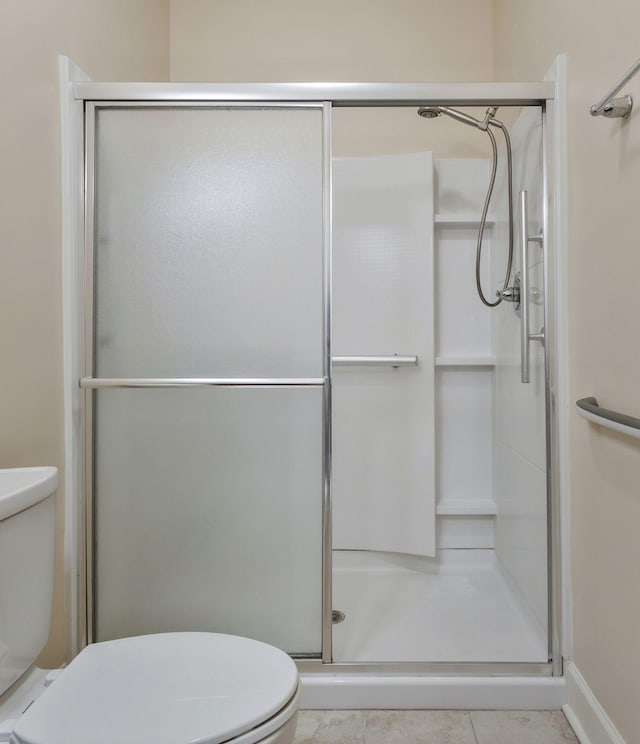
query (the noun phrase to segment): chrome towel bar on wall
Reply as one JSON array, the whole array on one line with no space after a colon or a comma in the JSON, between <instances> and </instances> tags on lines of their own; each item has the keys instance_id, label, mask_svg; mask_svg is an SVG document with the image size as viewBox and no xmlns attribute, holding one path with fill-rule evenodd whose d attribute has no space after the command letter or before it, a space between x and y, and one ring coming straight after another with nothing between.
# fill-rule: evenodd
<instances>
[{"instance_id":1,"label":"chrome towel bar on wall","mask_svg":"<svg viewBox=\"0 0 640 744\"><path fill-rule=\"evenodd\" d=\"M584 418L592 422L625 434L635 438L640 438L640 418L634 417L607 409L599 406L596 397L587 397L576 401L577 412Z\"/></svg>"},{"instance_id":2,"label":"chrome towel bar on wall","mask_svg":"<svg viewBox=\"0 0 640 744\"><path fill-rule=\"evenodd\" d=\"M629 95L623 96L619 98L613 98L622 88L640 69L640 58L618 81L609 93L602 98L598 103L591 106L590 110L591 116L597 116L601 115L610 118L629 118L633 105L633 98Z\"/></svg>"}]
</instances>

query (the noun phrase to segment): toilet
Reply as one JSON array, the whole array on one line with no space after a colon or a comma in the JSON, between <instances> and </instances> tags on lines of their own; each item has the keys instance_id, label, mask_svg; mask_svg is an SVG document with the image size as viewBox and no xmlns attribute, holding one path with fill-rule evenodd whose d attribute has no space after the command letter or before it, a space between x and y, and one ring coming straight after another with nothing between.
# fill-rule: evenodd
<instances>
[{"instance_id":1,"label":"toilet","mask_svg":"<svg viewBox=\"0 0 640 744\"><path fill-rule=\"evenodd\" d=\"M53 583L53 553L55 541L55 493L58 475L55 468L0 469L0 694L0 740L18 744L271 744L291 744L294 738L299 700L299 675L294 661L281 650L255 640L224 634L200 632L173 632L125 638L92 644L83 649L64 670L50 674L49 685L35 684L33 694L25 696L23 680L33 674L33 663L47 642ZM10 703L12 689L20 689L21 702L16 716L16 705Z\"/></svg>"}]
</instances>

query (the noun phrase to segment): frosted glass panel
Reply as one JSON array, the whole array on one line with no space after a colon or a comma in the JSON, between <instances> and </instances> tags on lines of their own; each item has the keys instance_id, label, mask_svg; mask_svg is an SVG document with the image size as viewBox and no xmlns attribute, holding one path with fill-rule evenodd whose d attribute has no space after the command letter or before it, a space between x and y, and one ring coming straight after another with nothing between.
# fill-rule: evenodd
<instances>
[{"instance_id":1,"label":"frosted glass panel","mask_svg":"<svg viewBox=\"0 0 640 744\"><path fill-rule=\"evenodd\" d=\"M223 389L189 390L103 390L96 392L95 564L97 641L145 633L186 630L226 632L257 638L296 653L319 653L321 642L322 389L252 390Z\"/></svg>"},{"instance_id":2,"label":"frosted glass panel","mask_svg":"<svg viewBox=\"0 0 640 744\"><path fill-rule=\"evenodd\" d=\"M317 378L323 376L323 116L321 108L150 108L100 108L96 109L94 269L94 377L142 377ZM206 630L244 635L272 643L291 653L316 654L321 651L322 543L322 389L174 389L102 390L95 392L94 477L94 623L96 640L163 631Z\"/></svg>"},{"instance_id":3,"label":"frosted glass panel","mask_svg":"<svg viewBox=\"0 0 640 744\"><path fill-rule=\"evenodd\" d=\"M96 376L109 377L301 377L322 375L322 109L251 108L247 109L146 108L140 109L97 109L95 240L96 282Z\"/></svg>"}]
</instances>

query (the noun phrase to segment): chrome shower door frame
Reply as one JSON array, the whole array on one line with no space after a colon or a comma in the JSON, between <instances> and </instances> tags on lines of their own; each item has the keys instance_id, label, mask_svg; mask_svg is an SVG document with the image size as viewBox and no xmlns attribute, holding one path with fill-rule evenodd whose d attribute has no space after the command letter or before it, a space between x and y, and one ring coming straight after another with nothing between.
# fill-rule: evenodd
<instances>
[{"instance_id":1,"label":"chrome shower door frame","mask_svg":"<svg viewBox=\"0 0 640 744\"><path fill-rule=\"evenodd\" d=\"M92 403L93 335L93 118L96 106L241 106L322 106L324 113L323 152L324 215L324 263L323 458L323 503L322 650L321 659L302 659L297 662L302 672L473 676L510 675L560 676L562 672L561 638L562 618L562 598L560 548L560 487L558 473L558 426L556 404L559 370L554 354L556 339L554 328L556 310L553 230L554 182L548 127L548 107L554 104L554 83L375 84L365 83L222 84L111 83L76 82L74 86L75 98L85 102L85 242L86 246L85 329L85 389L83 418L85 433L85 498L83 503L86 519L84 538L88 541L93 532L92 505L92 458L93 444ZM546 408L549 635L549 663L445 663L439 662L391 663L333 663L331 648L332 623L331 490L331 107L412 107L429 105L468 106L532 106L541 108L543 127L543 213L545 290L544 313L547 342L545 346L545 402ZM92 615L91 548L86 546L86 597L80 599L78 610L86 632L86 641L91 642Z\"/></svg>"}]
</instances>

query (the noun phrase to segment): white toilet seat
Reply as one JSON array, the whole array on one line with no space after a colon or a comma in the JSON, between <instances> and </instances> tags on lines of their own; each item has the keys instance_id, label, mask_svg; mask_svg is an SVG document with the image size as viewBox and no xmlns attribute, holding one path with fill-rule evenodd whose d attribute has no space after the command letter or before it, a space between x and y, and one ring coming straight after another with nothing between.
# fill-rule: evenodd
<instances>
[{"instance_id":1,"label":"white toilet seat","mask_svg":"<svg viewBox=\"0 0 640 744\"><path fill-rule=\"evenodd\" d=\"M284 708L277 714L267 721L253 729L225 743L228 744L268 744L268 739L271 735L275 735L284 729L287 724L297 713L299 704L300 690L300 685L294 694L294 696Z\"/></svg>"},{"instance_id":2,"label":"white toilet seat","mask_svg":"<svg viewBox=\"0 0 640 744\"><path fill-rule=\"evenodd\" d=\"M281 650L255 640L214 633L170 633L129 638L90 645L80 653L51 686L16 723L12 741L16 744L132 744L185 744L189 742L201 744L252 744L263 741L284 726L295 715L298 705L298 673L294 662Z\"/></svg>"}]
</instances>

